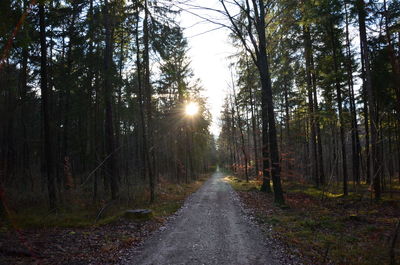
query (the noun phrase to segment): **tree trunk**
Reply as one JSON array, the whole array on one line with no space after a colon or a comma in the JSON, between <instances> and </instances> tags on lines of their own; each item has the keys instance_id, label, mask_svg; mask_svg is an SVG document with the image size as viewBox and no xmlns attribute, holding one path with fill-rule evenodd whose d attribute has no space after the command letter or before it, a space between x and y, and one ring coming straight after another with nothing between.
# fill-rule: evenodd
<instances>
[{"instance_id":1,"label":"tree trunk","mask_svg":"<svg viewBox=\"0 0 400 265\"><path fill-rule=\"evenodd\" d=\"M258 67L261 79L262 91L262 109L263 131L263 141L263 148L266 148L266 144L265 140L268 138L269 142L271 157L271 175L273 183L275 203L284 204L283 190L281 184L281 174L280 159L277 140L277 136L275 122L275 117L271 82L266 49L265 20L265 14L264 1L260 0L258 1L260 14L259 16L257 25L257 29L259 45ZM264 172L269 169L264 167ZM263 159L268 158L264 156ZM268 132L268 137L266 136ZM268 129L267 125L268 122Z\"/></svg>"},{"instance_id":2,"label":"tree trunk","mask_svg":"<svg viewBox=\"0 0 400 265\"><path fill-rule=\"evenodd\" d=\"M310 134L311 150L310 154L311 174L312 177L315 181L316 186L319 187L320 183L320 179L318 169L318 163L316 137L316 129L314 107L314 103L312 87L311 59L312 54L311 51L312 47L311 46L311 40L310 31L309 27L304 26L303 29L304 38L305 54L306 64L307 86L308 100L308 104L310 123L310 129L311 133Z\"/></svg>"},{"instance_id":3,"label":"tree trunk","mask_svg":"<svg viewBox=\"0 0 400 265\"><path fill-rule=\"evenodd\" d=\"M28 60L29 54L28 47L23 47L22 52L22 60L21 64L22 64L20 84L20 89L21 111L21 115L20 120L21 118L22 132L22 159L23 177L27 184L28 180L30 183L30 191L33 191L34 181L30 169L30 153L29 146L27 138L28 137L27 128L27 121L25 117L26 113L26 108L28 88Z\"/></svg>"},{"instance_id":4,"label":"tree trunk","mask_svg":"<svg viewBox=\"0 0 400 265\"><path fill-rule=\"evenodd\" d=\"M249 88L251 104L251 112L252 118L251 116L252 123L252 127L253 141L254 149L255 163L256 177L258 177L259 173L259 166L258 149L257 134L257 130L256 128L258 127L256 123L256 119L254 111L255 101L253 96L252 87L250 86Z\"/></svg>"},{"instance_id":5,"label":"tree trunk","mask_svg":"<svg viewBox=\"0 0 400 265\"><path fill-rule=\"evenodd\" d=\"M104 87L105 109L105 137L106 157L108 157L106 164L106 173L110 181L111 197L114 201L118 196L118 185L116 171L116 161L114 153L116 152L115 147L115 140L113 118L113 92L111 79L112 71L112 53L113 48L112 31L112 27L110 19L109 8L108 0L105 0L104 9L105 29L106 35L104 59Z\"/></svg>"},{"instance_id":6,"label":"tree trunk","mask_svg":"<svg viewBox=\"0 0 400 265\"><path fill-rule=\"evenodd\" d=\"M334 28L332 20L330 22L331 37L331 41L333 54L334 67L335 75L335 82L337 98L338 109L339 121L339 127L341 146L342 159L343 181L343 191L345 196L349 195L348 194L348 184L347 161L347 157L345 145L345 141L344 124L342 100L342 95L339 77L339 65L337 51L335 44L335 37Z\"/></svg>"},{"instance_id":7,"label":"tree trunk","mask_svg":"<svg viewBox=\"0 0 400 265\"><path fill-rule=\"evenodd\" d=\"M350 104L351 118L351 124L352 152L352 165L353 179L354 183L358 183L358 185L360 181L359 164L359 156L360 152L359 145L358 129L356 108L355 101L354 91L352 63L351 52L351 45L349 35L349 19L348 15L347 4L345 4L346 26L346 41L347 63L348 85L349 89L348 91Z\"/></svg>"},{"instance_id":8,"label":"tree trunk","mask_svg":"<svg viewBox=\"0 0 400 265\"><path fill-rule=\"evenodd\" d=\"M311 49L310 58L310 62L312 77L312 84L314 103L314 112L316 116L314 117L315 121L316 133L317 148L318 152L317 156L318 162L319 182L322 186L325 182L325 178L324 167L323 156L324 158L322 147L322 136L320 127L319 108L317 93L317 72L314 65L314 59L313 57L312 42L310 37Z\"/></svg>"},{"instance_id":9,"label":"tree trunk","mask_svg":"<svg viewBox=\"0 0 400 265\"><path fill-rule=\"evenodd\" d=\"M248 173L248 159L246 150L245 145L244 135L242 126L241 119L240 115L239 108L236 95L234 84L231 85L233 85L232 90L233 88L233 94L234 98L233 102L231 99L232 109L233 112L233 105L237 106L236 107L236 109L237 123L239 128L241 140L241 147L244 159L245 169L245 174L246 182L250 181L249 180Z\"/></svg>"},{"instance_id":10,"label":"tree trunk","mask_svg":"<svg viewBox=\"0 0 400 265\"><path fill-rule=\"evenodd\" d=\"M142 178L143 180L146 179L147 171L147 144L146 121L145 121L143 93L142 76L142 65L140 61L140 52L139 29L140 11L138 7L136 15L136 32L137 32L135 40L136 42L136 69L137 75L138 97L138 101L140 116L140 125L142 140L142 144L140 149L141 161L140 166Z\"/></svg>"},{"instance_id":11,"label":"tree trunk","mask_svg":"<svg viewBox=\"0 0 400 265\"><path fill-rule=\"evenodd\" d=\"M370 154L371 160L372 178L374 187L375 195L376 200L379 200L381 196L380 182L378 168L379 165L377 159L377 116L376 111L375 100L372 85L371 74L370 69L369 54L366 31L366 22L365 24L366 13L364 0L357 0L356 6L358 11L359 22L360 42L362 56L365 74L364 79L365 82L364 85L365 86L368 98L368 102L370 122L370 130L371 150Z\"/></svg>"},{"instance_id":12,"label":"tree trunk","mask_svg":"<svg viewBox=\"0 0 400 265\"><path fill-rule=\"evenodd\" d=\"M57 205L55 186L54 175L54 166L52 150L53 150L51 138L52 134L51 130L50 117L50 109L49 94L47 82L47 55L46 34L45 17L45 13L44 4L41 2L39 2L40 45L41 54L40 57L40 84L42 99L41 101L42 109L44 148L45 163L47 179L47 185L49 202L49 206L51 210L55 209Z\"/></svg>"},{"instance_id":13,"label":"tree trunk","mask_svg":"<svg viewBox=\"0 0 400 265\"><path fill-rule=\"evenodd\" d=\"M155 169L155 153L154 136L152 120L152 89L150 81L150 72L149 49L149 38L148 19L149 13L148 6L148 2L149 1L145 0L144 5L144 10L145 14L143 24L143 38L144 44L143 59L145 66L144 76L145 94L147 117L148 141L148 152L147 164L149 176L150 196L150 202L154 202L155 198L155 175L154 177Z\"/></svg>"},{"instance_id":14,"label":"tree trunk","mask_svg":"<svg viewBox=\"0 0 400 265\"><path fill-rule=\"evenodd\" d=\"M63 116L63 126L62 149L62 159L61 163L63 166L63 172L65 187L67 189L73 188L73 181L71 171L71 167L69 151L69 132L70 128L69 124L70 114L70 100L71 88L73 84L71 73L72 73L72 64L73 62L72 51L74 44L74 36L76 13L76 4L74 1L72 12L73 12L72 16L68 30L69 41L66 59L67 60L64 78L65 78L65 88Z\"/></svg>"}]
</instances>

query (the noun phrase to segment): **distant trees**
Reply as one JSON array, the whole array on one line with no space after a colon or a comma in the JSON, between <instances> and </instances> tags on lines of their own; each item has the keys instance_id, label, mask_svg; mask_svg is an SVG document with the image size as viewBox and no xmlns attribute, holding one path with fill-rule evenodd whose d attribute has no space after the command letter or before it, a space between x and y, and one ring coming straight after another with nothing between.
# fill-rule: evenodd
<instances>
[{"instance_id":1,"label":"distant trees","mask_svg":"<svg viewBox=\"0 0 400 265\"><path fill-rule=\"evenodd\" d=\"M208 129L211 118L206 108L205 101L200 94L201 88L191 71L187 54L187 43L176 20L176 13L170 5L151 0L127 2L116 0L103 2L89 1L39 2L38 6L29 6L28 1L6 1L1 3L0 34L0 53L2 57L0 73L0 160L1 184L11 194L20 193L19 200L26 201L32 196L46 199L38 194L46 194L51 209L68 204L70 193L82 199L91 199L95 202L106 199L133 199L133 190L149 190L149 200L154 201L159 183L165 180L176 182L189 182L215 162L215 142ZM195 101L200 107L199 113L192 118L186 118L183 107L189 101ZM26 17L16 35L12 35L19 19L25 13ZM6 52L7 44L11 40L13 45ZM191 149L183 149L188 142ZM189 150L191 161L186 160Z\"/></svg>"}]
</instances>

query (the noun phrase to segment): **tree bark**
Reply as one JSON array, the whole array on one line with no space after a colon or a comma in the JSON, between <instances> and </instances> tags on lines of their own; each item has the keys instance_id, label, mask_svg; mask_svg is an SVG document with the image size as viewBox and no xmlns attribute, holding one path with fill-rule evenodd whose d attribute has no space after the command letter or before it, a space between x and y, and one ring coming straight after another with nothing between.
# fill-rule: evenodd
<instances>
[{"instance_id":1,"label":"tree bark","mask_svg":"<svg viewBox=\"0 0 400 265\"><path fill-rule=\"evenodd\" d=\"M283 190L281 184L281 172L280 159L278 147L274 108L273 100L272 87L268 63L265 28L266 28L265 21L265 12L264 1L260 0L258 2L259 15L256 27L258 35L259 53L257 64L261 78L262 90L262 112L263 128L263 134L268 134L269 144L271 156L271 175L273 183L274 195L275 202L279 204L284 204ZM268 131L264 131L267 127L268 122ZM266 148L266 142L262 143ZM267 137L263 137L264 141Z\"/></svg>"},{"instance_id":2,"label":"tree bark","mask_svg":"<svg viewBox=\"0 0 400 265\"><path fill-rule=\"evenodd\" d=\"M233 112L233 105L235 105L236 109L237 123L239 128L241 140L241 147L243 155L245 167L245 174L246 182L250 181L249 180L248 173L248 159L246 150L245 145L244 135L242 126L240 114L234 85L233 88L233 94L234 98L233 102L231 99L232 109Z\"/></svg>"},{"instance_id":3,"label":"tree bark","mask_svg":"<svg viewBox=\"0 0 400 265\"><path fill-rule=\"evenodd\" d=\"M254 149L255 163L256 177L258 177L259 173L259 163L258 150L257 131L257 127L255 113L254 111L255 101L252 90L252 89L251 85L249 88L251 103L251 112L252 118L251 116L252 126L253 141Z\"/></svg>"},{"instance_id":4,"label":"tree bark","mask_svg":"<svg viewBox=\"0 0 400 265\"><path fill-rule=\"evenodd\" d=\"M351 51L351 45L349 35L349 19L347 7L347 4L345 4L346 26L346 44L347 60L346 67L347 65L348 85L349 89L348 90L350 106L351 118L351 123L352 153L352 165L353 179L354 183L360 183L359 160L360 151L359 146L359 139L358 132L357 115L355 102L354 89L352 64Z\"/></svg>"},{"instance_id":5,"label":"tree bark","mask_svg":"<svg viewBox=\"0 0 400 265\"><path fill-rule=\"evenodd\" d=\"M150 196L150 202L154 202L155 198L155 161L155 155L154 136L152 120L152 89L150 81L150 72L149 49L149 25L148 16L149 18L148 1L146 0L144 2L144 10L145 14L143 24L143 40L144 44L143 59L145 66L144 77L145 95L145 99L147 115L148 142L148 152L147 164L149 176Z\"/></svg>"},{"instance_id":6,"label":"tree bark","mask_svg":"<svg viewBox=\"0 0 400 265\"><path fill-rule=\"evenodd\" d=\"M338 56L336 47L335 42L335 37L334 28L332 20L330 22L331 37L331 41L333 56L335 76L335 81L337 100L338 107L339 123L339 129L341 145L342 160L343 180L343 192L346 197L348 194L348 184L347 161L347 157L345 145L344 120L343 115L342 96L341 87L339 77L339 67Z\"/></svg>"},{"instance_id":7,"label":"tree bark","mask_svg":"<svg viewBox=\"0 0 400 265\"><path fill-rule=\"evenodd\" d=\"M40 58L40 85L42 98L41 103L42 107L43 123L44 151L46 172L47 178L47 186L49 202L49 206L51 210L55 209L57 207L57 203L55 187L53 154L52 153L53 148L51 138L52 134L51 130L50 115L50 109L49 94L47 80L47 52L46 35L45 14L45 10L43 2L39 2L40 46L41 53Z\"/></svg>"},{"instance_id":8,"label":"tree bark","mask_svg":"<svg viewBox=\"0 0 400 265\"><path fill-rule=\"evenodd\" d=\"M378 164L377 157L377 137L378 133L377 126L377 116L376 112L375 99L372 86L370 67L369 54L366 31L366 22L365 24L366 13L364 0L357 0L356 5L358 12L359 21L360 43L365 73L364 80L365 81L364 86L365 86L368 98L368 102L370 122L370 137L371 151L370 149L371 167L372 171L371 172L375 195L375 200L380 200L381 194Z\"/></svg>"},{"instance_id":9,"label":"tree bark","mask_svg":"<svg viewBox=\"0 0 400 265\"><path fill-rule=\"evenodd\" d=\"M305 26L303 27L304 41L305 54L306 66L306 73L308 101L309 116L310 124L310 136L311 148L310 157L311 171L311 175L314 180L317 187L319 187L320 183L320 179L318 169L318 164L316 136L316 132L315 115L312 83L311 62L311 58L312 54L311 47L311 43L310 28Z\"/></svg>"},{"instance_id":10,"label":"tree bark","mask_svg":"<svg viewBox=\"0 0 400 265\"><path fill-rule=\"evenodd\" d=\"M110 181L111 197L114 201L118 196L118 185L116 171L116 161L114 153L116 152L115 147L115 140L113 118L113 92L111 79L112 71L112 54L113 52L112 27L110 19L109 6L108 0L105 0L104 9L105 29L106 35L104 59L104 84L105 112L105 140L106 156L109 157L106 163L107 174Z\"/></svg>"}]
</instances>

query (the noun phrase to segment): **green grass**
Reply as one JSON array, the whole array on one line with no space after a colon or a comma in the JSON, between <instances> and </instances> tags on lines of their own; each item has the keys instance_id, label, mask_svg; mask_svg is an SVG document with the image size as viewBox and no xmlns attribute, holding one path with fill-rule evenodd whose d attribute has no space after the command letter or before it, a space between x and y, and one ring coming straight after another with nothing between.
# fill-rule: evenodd
<instances>
[{"instance_id":1,"label":"green grass","mask_svg":"<svg viewBox=\"0 0 400 265\"><path fill-rule=\"evenodd\" d=\"M260 181L254 180L249 180L249 182L246 182L246 181L233 176L228 176L224 178L224 181L230 184L235 190L240 191L255 191L260 189L261 185Z\"/></svg>"},{"instance_id":2,"label":"green grass","mask_svg":"<svg viewBox=\"0 0 400 265\"><path fill-rule=\"evenodd\" d=\"M162 183L157 191L157 197L155 202L151 204L148 201L148 190L142 189L142 194L136 194L134 203L129 203L129 207L126 202L115 202L105 209L101 217L96 220L101 208L105 207L104 203L94 205L89 203L85 204L78 202L73 206L58 209L49 213L45 207L35 207L21 208L19 211L11 212L11 216L0 219L0 231L6 231L15 227L21 229L44 228L60 227L61 228L75 228L106 225L112 223L118 220L123 216L125 211L129 209L136 209L143 208L153 210L153 218L163 218L172 214L180 208L185 198L199 188L208 177L204 176L203 178L189 184L178 184Z\"/></svg>"},{"instance_id":3,"label":"green grass","mask_svg":"<svg viewBox=\"0 0 400 265\"><path fill-rule=\"evenodd\" d=\"M400 212L400 198L393 194L391 198L389 193L384 193L381 201L377 203L370 199L370 193L367 185L363 184L358 186L356 191L351 183L349 184L351 188L349 196L344 197L340 186L333 185L324 190L318 189L308 183L283 182L288 208L277 207L273 202L272 196L258 191L261 183L253 180L247 183L235 177L226 177L225 179L237 191L249 208L253 208L259 222L272 228L274 236L300 252L305 258L305 264L355 264L364 265L389 264L389 258L388 251L390 238ZM400 240L397 244L396 257L400 261ZM397 184L392 186L397 188Z\"/></svg>"}]
</instances>

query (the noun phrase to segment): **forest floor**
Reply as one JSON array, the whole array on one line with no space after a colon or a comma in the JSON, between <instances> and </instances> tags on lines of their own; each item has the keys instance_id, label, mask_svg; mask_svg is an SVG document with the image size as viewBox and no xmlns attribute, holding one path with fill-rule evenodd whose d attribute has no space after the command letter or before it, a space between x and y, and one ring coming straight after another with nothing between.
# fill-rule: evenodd
<instances>
[{"instance_id":1,"label":"forest floor","mask_svg":"<svg viewBox=\"0 0 400 265\"><path fill-rule=\"evenodd\" d=\"M394 248L391 247L396 225L400 219L400 186L397 182L392 187L392 193L385 193L382 200L378 202L372 201L367 185L358 186L358 192L351 192L349 196L343 197L340 191L340 187L334 187L324 192L310 185L296 181L284 181L284 186L286 201L286 207L279 207L273 203L272 195L259 192L261 181L252 180L247 183L243 180L231 176L224 179L239 193L241 200L252 213L260 225L266 229L271 229L274 238L285 243L289 251L301 257L304 264L340 264L377 265L390 264L390 251L394 252L397 263L400 259L400 240L398 239Z\"/></svg>"},{"instance_id":2,"label":"forest floor","mask_svg":"<svg viewBox=\"0 0 400 265\"><path fill-rule=\"evenodd\" d=\"M94 209L67 210L44 214L38 209L32 209L15 213L6 220L0 220L0 264L118 264L124 251L138 245L154 231L162 227L166 220L182 206L185 199L199 188L208 179L209 175L189 184L174 184L162 183L159 188L156 202L150 205L143 200L138 200L128 206L124 203L115 204L108 207L103 213L102 218L95 222L99 212L99 208ZM128 209L137 209L144 208L153 210L153 217L147 220L128 220L123 217L123 213Z\"/></svg>"}]
</instances>

